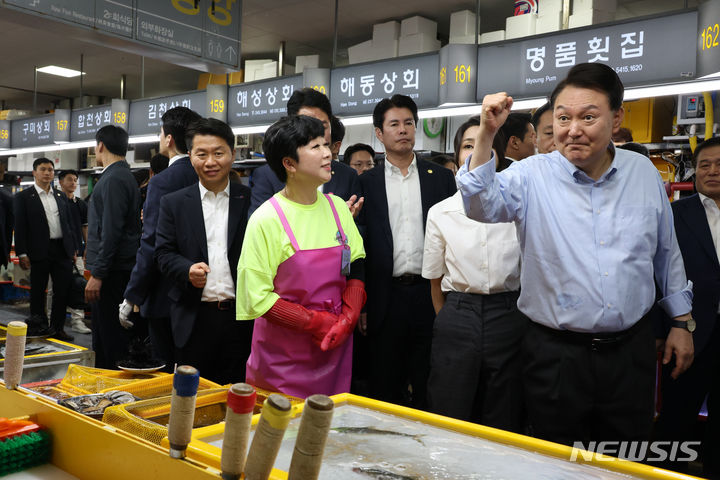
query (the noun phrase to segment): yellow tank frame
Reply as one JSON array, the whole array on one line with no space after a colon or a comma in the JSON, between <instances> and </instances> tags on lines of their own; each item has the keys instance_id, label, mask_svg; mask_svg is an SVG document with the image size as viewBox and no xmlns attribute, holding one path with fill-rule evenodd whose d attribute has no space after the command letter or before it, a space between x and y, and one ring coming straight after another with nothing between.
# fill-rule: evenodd
<instances>
[{"instance_id":1,"label":"yellow tank frame","mask_svg":"<svg viewBox=\"0 0 720 480\"><path fill-rule=\"evenodd\" d=\"M170 458L167 450L123 431L67 409L22 388L16 391L7 389L0 379L0 416L12 418L26 416L49 430L52 438L52 454L51 463L65 472L82 480L93 480L99 478L106 480L125 480L133 478L160 480L218 480L220 471L189 459L177 460Z\"/></svg>"},{"instance_id":2,"label":"yellow tank frame","mask_svg":"<svg viewBox=\"0 0 720 480\"><path fill-rule=\"evenodd\" d=\"M346 393L331 397L337 406L346 404L369 409L452 431L481 438L533 452L565 460L570 459L574 451L571 447L497 429L367 398ZM659 479L687 480L699 478L642 464L590 452L581 451L575 456L577 462L644 479ZM187 457L219 470L221 449L206 442L220 438L224 431L224 422L219 424L193 430L192 439L187 451ZM288 473L274 468L269 480L287 480ZM304 404L292 405L292 418L301 414ZM256 425L260 415L253 416L252 424ZM161 443L166 449L168 445L166 437Z\"/></svg>"}]
</instances>

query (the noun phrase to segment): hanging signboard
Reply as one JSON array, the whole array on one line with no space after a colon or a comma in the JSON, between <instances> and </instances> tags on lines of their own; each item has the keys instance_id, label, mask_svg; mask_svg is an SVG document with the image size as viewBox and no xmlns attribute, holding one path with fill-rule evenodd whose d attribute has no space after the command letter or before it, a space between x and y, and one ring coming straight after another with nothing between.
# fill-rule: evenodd
<instances>
[{"instance_id":1,"label":"hanging signboard","mask_svg":"<svg viewBox=\"0 0 720 480\"><path fill-rule=\"evenodd\" d=\"M80 109L72 111L70 125L70 141L82 141L93 140L98 129L104 126L112 124L112 110L110 105Z\"/></svg>"},{"instance_id":2,"label":"hanging signboard","mask_svg":"<svg viewBox=\"0 0 720 480\"><path fill-rule=\"evenodd\" d=\"M168 110L175 107L180 106L186 107L197 112L201 116L206 116L206 91L197 91L183 94L157 98L132 101L130 104L129 119L129 135L140 135L159 134L162 123L161 117Z\"/></svg>"},{"instance_id":3,"label":"hanging signboard","mask_svg":"<svg viewBox=\"0 0 720 480\"><path fill-rule=\"evenodd\" d=\"M662 82L685 81L696 77L696 57L688 53L696 51L695 38L687 33L697 31L697 12L693 11L673 15L568 31L563 33L530 38L526 40L479 47L478 52L477 100L481 101L484 95L501 91L517 96L528 97L548 95L574 65L587 62L601 62L615 69L625 86L646 85Z\"/></svg>"},{"instance_id":4,"label":"hanging signboard","mask_svg":"<svg viewBox=\"0 0 720 480\"><path fill-rule=\"evenodd\" d=\"M45 145L51 145L53 142L53 131L54 115L50 114L37 117L24 118L11 121L11 144L13 148L31 147Z\"/></svg>"},{"instance_id":5,"label":"hanging signboard","mask_svg":"<svg viewBox=\"0 0 720 480\"><path fill-rule=\"evenodd\" d=\"M370 114L379 101L395 94L411 96L419 108L436 107L438 103L439 71L439 59L437 53L423 55L395 58L376 62L337 68L331 71L330 98L334 114L346 116Z\"/></svg>"}]
</instances>

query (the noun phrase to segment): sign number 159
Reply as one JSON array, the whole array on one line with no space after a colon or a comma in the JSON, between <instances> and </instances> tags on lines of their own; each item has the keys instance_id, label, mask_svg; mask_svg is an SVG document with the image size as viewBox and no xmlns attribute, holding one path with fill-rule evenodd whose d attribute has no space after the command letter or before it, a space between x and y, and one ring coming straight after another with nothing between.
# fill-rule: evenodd
<instances>
[{"instance_id":1,"label":"sign number 159","mask_svg":"<svg viewBox=\"0 0 720 480\"><path fill-rule=\"evenodd\" d=\"M223 1L213 1L212 5L208 7L207 14L210 19L215 23L222 26L229 26L232 22L231 9L236 0L227 0ZM197 15L200 10L199 1L193 0L172 0L172 4L176 10L189 15ZM224 2L224 7L222 6Z\"/></svg>"}]
</instances>

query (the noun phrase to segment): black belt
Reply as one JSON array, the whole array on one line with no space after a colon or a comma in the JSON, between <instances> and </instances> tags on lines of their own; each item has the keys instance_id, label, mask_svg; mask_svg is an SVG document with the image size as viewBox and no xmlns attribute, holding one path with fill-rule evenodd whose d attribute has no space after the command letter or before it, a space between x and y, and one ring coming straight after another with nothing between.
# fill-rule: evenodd
<instances>
[{"instance_id":1,"label":"black belt","mask_svg":"<svg viewBox=\"0 0 720 480\"><path fill-rule=\"evenodd\" d=\"M220 301L216 301L204 302L206 301L201 302L201 306L208 308L214 308L221 311L233 310L235 307L235 300L224 300Z\"/></svg>"},{"instance_id":2,"label":"black belt","mask_svg":"<svg viewBox=\"0 0 720 480\"><path fill-rule=\"evenodd\" d=\"M404 285L412 285L420 283L426 281L421 275L415 274L403 274L402 276L392 277L393 283Z\"/></svg>"},{"instance_id":3,"label":"black belt","mask_svg":"<svg viewBox=\"0 0 720 480\"><path fill-rule=\"evenodd\" d=\"M616 347L628 340L640 329L647 319L647 314L627 330L616 332L597 333L589 332L576 332L568 330L559 330L534 322L531 323L537 327L556 337L572 343L586 345L594 351L599 351L608 348Z\"/></svg>"}]
</instances>

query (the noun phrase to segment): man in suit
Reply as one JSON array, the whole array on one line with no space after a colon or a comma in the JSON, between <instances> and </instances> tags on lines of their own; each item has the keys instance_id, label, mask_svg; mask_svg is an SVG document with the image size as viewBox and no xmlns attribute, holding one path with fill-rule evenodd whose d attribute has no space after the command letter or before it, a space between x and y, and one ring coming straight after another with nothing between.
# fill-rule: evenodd
<instances>
[{"instance_id":1,"label":"man in suit","mask_svg":"<svg viewBox=\"0 0 720 480\"><path fill-rule=\"evenodd\" d=\"M240 254L248 216L250 190L241 184L229 181L229 173L235 156L234 135L228 125L216 119L202 119L188 126L187 136L191 160L200 182L165 196L161 201L155 253L160 271L173 282L169 294L172 331L179 362L195 366L203 377L221 384L245 381L245 364L249 355L252 336L252 322L236 321L235 314L236 269Z\"/></svg>"},{"instance_id":2,"label":"man in suit","mask_svg":"<svg viewBox=\"0 0 720 480\"><path fill-rule=\"evenodd\" d=\"M316 118L322 122L325 128L325 139L329 146L332 145L332 109L329 99L323 94L311 88L304 88L294 92L287 103L287 115L304 115ZM342 198L347 201L353 212L357 211L357 208L353 208L356 200L360 198L361 191L357 173L350 167L338 161L334 158L332 162L331 180L323 185L323 193L333 194ZM283 189L284 185L266 164L254 170L251 177L252 199L250 209L250 214L273 195ZM357 201L358 208L363 202Z\"/></svg>"},{"instance_id":3,"label":"man in suit","mask_svg":"<svg viewBox=\"0 0 720 480\"><path fill-rule=\"evenodd\" d=\"M54 176L53 162L42 156L33 162L34 185L16 194L14 203L15 229L15 247L21 267L26 270L30 267L31 297L31 316L45 319L45 295L49 276L55 286L53 298L50 325L53 336L61 340L70 341L74 338L64 331L67 296L72 273L72 263L77 252L77 243L80 235L79 228L70 212L66 196L52 187Z\"/></svg>"},{"instance_id":4,"label":"man in suit","mask_svg":"<svg viewBox=\"0 0 720 480\"><path fill-rule=\"evenodd\" d=\"M68 200L69 210L74 220L81 227L81 234L76 247L77 253L75 260L75 266L80 275L84 274L85 267L84 266L83 254L87 238L87 204L80 198L74 195L78 185L78 173L73 170L65 170L59 174L59 182L62 192L67 196ZM71 315L71 330L76 333L87 334L91 333L91 329L86 326L84 322L85 316L84 308L74 308L68 307L68 310ZM48 296L51 296L50 287L48 289Z\"/></svg>"},{"instance_id":5,"label":"man in suit","mask_svg":"<svg viewBox=\"0 0 720 480\"><path fill-rule=\"evenodd\" d=\"M167 194L197 183L198 178L188 156L188 150L185 140L186 128L192 122L202 118L197 113L185 107L174 107L163 114L160 135L160 153L169 158L168 167L150 178L143 213L142 235L134 267L124 294L124 300L120 308L120 318L123 325L132 326L128 318L135 306L140 306L140 315L148 320L148 327L154 355L163 361L170 372L175 362L170 323L170 315L168 293L171 286L171 281L159 273L154 258L159 207L161 198Z\"/></svg>"},{"instance_id":6,"label":"man in suit","mask_svg":"<svg viewBox=\"0 0 720 480\"><path fill-rule=\"evenodd\" d=\"M128 145L128 134L124 129L109 124L96 132L96 157L98 164L103 166L104 170L92 193L88 210L88 238L86 250L86 267L91 273L85 290L86 301L91 305L93 322L92 345L96 355L96 367L115 369L118 361L126 357L131 334L118 323L118 309L133 268L141 234L140 213L141 207L140 192L136 181L125 158Z\"/></svg>"},{"instance_id":7,"label":"man in suit","mask_svg":"<svg viewBox=\"0 0 720 480\"><path fill-rule=\"evenodd\" d=\"M720 424L718 403L720 399L720 329L717 325L720 306L720 207L720 137L713 137L698 145L694 152L697 194L672 203L673 214L676 234L688 279L693 282L693 293L692 316L695 322L693 336L695 351L694 361L685 373L675 380L670 375L675 362L663 365L661 384L662 392L662 405L655 432L657 439L682 441L699 440L696 435L697 417L706 396L709 416L703 459L705 476L720 478ZM664 326L661 338L666 338L668 331L675 326L669 317L663 314ZM669 467L683 471L687 469L687 462L677 462Z\"/></svg>"},{"instance_id":8,"label":"man in suit","mask_svg":"<svg viewBox=\"0 0 720 480\"><path fill-rule=\"evenodd\" d=\"M378 399L420 408L426 408L426 384L428 376L434 312L431 300L430 283L421 276L425 226L428 210L435 204L454 194L456 190L455 181L451 171L417 158L413 150L417 123L417 106L411 98L403 95L395 95L378 103L373 113L376 138L385 146L385 161L359 177L365 201L358 223L365 229L367 304L367 330L369 339L371 372L370 383L371 395Z\"/></svg>"},{"instance_id":9,"label":"man in suit","mask_svg":"<svg viewBox=\"0 0 720 480\"><path fill-rule=\"evenodd\" d=\"M519 113L513 112L508 116L507 120L500 129L501 133L506 140L505 149L505 158L514 161L520 161L536 153L536 132L533 124L531 115L527 113Z\"/></svg>"}]
</instances>

